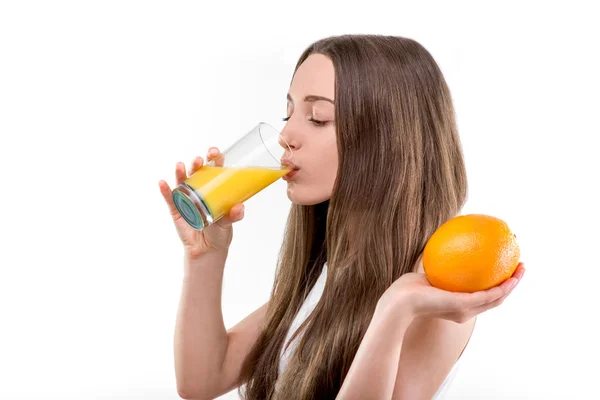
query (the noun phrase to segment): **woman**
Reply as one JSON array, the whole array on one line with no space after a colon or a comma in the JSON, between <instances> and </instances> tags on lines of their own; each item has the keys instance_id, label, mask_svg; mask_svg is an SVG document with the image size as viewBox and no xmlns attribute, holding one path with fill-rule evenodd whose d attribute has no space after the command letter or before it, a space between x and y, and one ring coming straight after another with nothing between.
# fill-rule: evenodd
<instances>
[{"instance_id":1,"label":"woman","mask_svg":"<svg viewBox=\"0 0 600 400\"><path fill-rule=\"evenodd\" d=\"M298 61L287 97L287 123L281 134L293 150L297 171L288 179L287 194L292 203L270 300L227 332L224 326L220 304L223 269L232 237L232 224L243 218L243 205L237 204L224 219L200 232L190 229L172 204L169 186L161 180L160 187L185 248L185 274L175 336L176 377L180 397L202 399L214 398L236 388L247 399L430 399L441 395L455 364L465 348L473 329L476 315L501 303L525 272L521 265L513 277L493 289L471 294L446 292L432 287L423 275L420 260L426 241L441 224L460 213L467 194L466 173L449 89L431 54L413 39L374 35L347 35L323 39L308 47ZM177 184L186 178L185 165L178 163L176 170ZM194 172L204 161L196 157L189 171ZM218 159L219 151L213 147L206 159Z\"/></svg>"}]
</instances>

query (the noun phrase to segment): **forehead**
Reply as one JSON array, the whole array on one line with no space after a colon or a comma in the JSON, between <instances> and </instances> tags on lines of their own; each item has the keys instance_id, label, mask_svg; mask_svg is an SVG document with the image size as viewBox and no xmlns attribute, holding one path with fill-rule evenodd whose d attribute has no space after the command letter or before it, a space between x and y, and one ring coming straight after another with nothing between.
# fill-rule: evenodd
<instances>
[{"instance_id":1,"label":"forehead","mask_svg":"<svg viewBox=\"0 0 600 400\"><path fill-rule=\"evenodd\" d=\"M335 74L333 64L329 58L321 54L311 54L299 67L294 76L290 89L290 93L294 99L308 95L324 96L334 100L335 88Z\"/></svg>"}]
</instances>

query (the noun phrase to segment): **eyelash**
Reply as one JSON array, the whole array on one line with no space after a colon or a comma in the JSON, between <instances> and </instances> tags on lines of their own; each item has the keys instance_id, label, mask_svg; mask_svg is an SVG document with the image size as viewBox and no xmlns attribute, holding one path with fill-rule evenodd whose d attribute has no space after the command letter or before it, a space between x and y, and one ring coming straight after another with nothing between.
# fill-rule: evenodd
<instances>
[{"instance_id":1,"label":"eyelash","mask_svg":"<svg viewBox=\"0 0 600 400\"><path fill-rule=\"evenodd\" d=\"M312 118L310 118L309 121L313 122L314 125L318 127L324 127L326 124L327 126L328 121L324 121L316 120ZM285 122L289 121L290 117L286 117L281 119Z\"/></svg>"}]
</instances>

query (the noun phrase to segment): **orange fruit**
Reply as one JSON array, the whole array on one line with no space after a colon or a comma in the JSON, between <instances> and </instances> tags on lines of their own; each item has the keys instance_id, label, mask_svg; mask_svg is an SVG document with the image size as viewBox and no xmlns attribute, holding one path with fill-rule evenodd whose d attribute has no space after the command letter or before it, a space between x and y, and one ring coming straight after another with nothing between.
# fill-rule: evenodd
<instances>
[{"instance_id":1,"label":"orange fruit","mask_svg":"<svg viewBox=\"0 0 600 400\"><path fill-rule=\"evenodd\" d=\"M440 226L429 239L425 247L423 255L423 263L424 271L431 285L441 289L456 292L471 292L488 289L497 285L512 276L518 264L520 257L520 250L515 237L504 220L491 216L482 214L470 214L452 218Z\"/></svg>"}]
</instances>

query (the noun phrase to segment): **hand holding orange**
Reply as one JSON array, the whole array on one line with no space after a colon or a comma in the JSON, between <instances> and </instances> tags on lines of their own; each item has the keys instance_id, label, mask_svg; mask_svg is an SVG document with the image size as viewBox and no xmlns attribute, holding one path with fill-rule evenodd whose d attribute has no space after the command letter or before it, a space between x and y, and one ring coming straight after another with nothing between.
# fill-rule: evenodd
<instances>
[{"instance_id":1,"label":"hand holding orange","mask_svg":"<svg viewBox=\"0 0 600 400\"><path fill-rule=\"evenodd\" d=\"M520 249L516 241L516 237L509 228L506 222L496 217L482 214L470 214L452 218L440 226L429 239L425 247L423 255L423 264L425 275L432 286L445 290L455 292L474 292L489 289L500 284L513 275L519 263Z\"/></svg>"}]
</instances>

